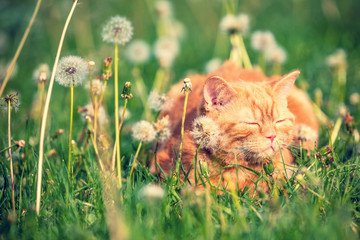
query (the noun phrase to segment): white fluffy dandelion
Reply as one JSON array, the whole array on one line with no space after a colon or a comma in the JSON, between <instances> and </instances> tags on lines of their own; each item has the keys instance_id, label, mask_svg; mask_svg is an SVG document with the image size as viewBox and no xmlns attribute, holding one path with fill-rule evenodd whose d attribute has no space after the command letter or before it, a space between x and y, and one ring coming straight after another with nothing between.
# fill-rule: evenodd
<instances>
[{"instance_id":1,"label":"white fluffy dandelion","mask_svg":"<svg viewBox=\"0 0 360 240\"><path fill-rule=\"evenodd\" d=\"M150 49L149 44L142 40L133 40L129 45L126 50L125 56L126 56L128 60L136 64L141 64L145 62L149 59L150 55Z\"/></svg>"},{"instance_id":2,"label":"white fluffy dandelion","mask_svg":"<svg viewBox=\"0 0 360 240\"><path fill-rule=\"evenodd\" d=\"M220 29L224 32L228 33L229 34L239 33L242 34L246 34L249 28L249 24L250 20L248 15L246 14L240 14L236 16L231 14L227 14L229 15L224 16L221 21L220 24Z\"/></svg>"},{"instance_id":3,"label":"white fluffy dandelion","mask_svg":"<svg viewBox=\"0 0 360 240\"><path fill-rule=\"evenodd\" d=\"M133 138L139 141L148 142L150 142L154 140L156 136L156 132L153 126L150 122L143 120L141 120L133 125L132 130L132 132Z\"/></svg>"},{"instance_id":4,"label":"white fluffy dandelion","mask_svg":"<svg viewBox=\"0 0 360 240\"><path fill-rule=\"evenodd\" d=\"M218 58L213 58L215 59L212 59L206 63L205 68L205 72L208 74L213 72L219 69L222 63L222 60Z\"/></svg>"},{"instance_id":5,"label":"white fluffy dandelion","mask_svg":"<svg viewBox=\"0 0 360 240\"><path fill-rule=\"evenodd\" d=\"M346 54L344 50L342 49L337 49L334 53L330 55L326 58L326 62L329 67L334 68L346 68L347 63L346 58Z\"/></svg>"},{"instance_id":6,"label":"white fluffy dandelion","mask_svg":"<svg viewBox=\"0 0 360 240\"><path fill-rule=\"evenodd\" d=\"M272 48L275 46L276 46L276 41L273 34L269 31L256 31L252 34L251 39L251 45L254 50L265 52L267 49Z\"/></svg>"},{"instance_id":7,"label":"white fluffy dandelion","mask_svg":"<svg viewBox=\"0 0 360 240\"><path fill-rule=\"evenodd\" d=\"M163 117L160 119L155 123L154 122L154 127L156 131L160 142L163 142L167 140L171 137L171 131L169 127L170 124L168 115L164 117Z\"/></svg>"},{"instance_id":8,"label":"white fluffy dandelion","mask_svg":"<svg viewBox=\"0 0 360 240\"><path fill-rule=\"evenodd\" d=\"M192 127L193 127L191 132L190 133L193 138L198 145L202 144L202 148L204 148L213 151L217 148L218 144L218 140L220 133L220 131L218 125L210 118L206 116L201 116L197 118L193 121Z\"/></svg>"},{"instance_id":9,"label":"white fluffy dandelion","mask_svg":"<svg viewBox=\"0 0 360 240\"><path fill-rule=\"evenodd\" d=\"M149 106L150 108L151 109L155 111L161 111L170 109L172 105L172 101L164 94L159 94L157 90L154 90L150 92L148 99Z\"/></svg>"},{"instance_id":10,"label":"white fluffy dandelion","mask_svg":"<svg viewBox=\"0 0 360 240\"><path fill-rule=\"evenodd\" d=\"M153 202L153 201L162 199L165 195L165 191L164 190L160 185L151 183L143 187L142 188L139 192L139 196L143 198L146 198L149 202Z\"/></svg>"},{"instance_id":11,"label":"white fluffy dandelion","mask_svg":"<svg viewBox=\"0 0 360 240\"><path fill-rule=\"evenodd\" d=\"M179 44L177 40L177 39L170 37L160 37L156 42L154 46L154 54L157 59L158 59L159 63L162 67L170 67L175 59L179 52Z\"/></svg>"},{"instance_id":12,"label":"white fluffy dandelion","mask_svg":"<svg viewBox=\"0 0 360 240\"><path fill-rule=\"evenodd\" d=\"M359 93L352 93L350 96L350 103L354 105L357 105L360 101L360 97Z\"/></svg>"},{"instance_id":13,"label":"white fluffy dandelion","mask_svg":"<svg viewBox=\"0 0 360 240\"><path fill-rule=\"evenodd\" d=\"M285 49L279 46L276 45L270 48L267 48L265 51L265 57L267 61L277 63L282 64L286 61L287 57L287 55Z\"/></svg>"},{"instance_id":14,"label":"white fluffy dandelion","mask_svg":"<svg viewBox=\"0 0 360 240\"><path fill-rule=\"evenodd\" d=\"M59 84L64 86L67 87L71 86L72 83L74 87L75 86L80 85L88 74L89 73L88 66L87 62L82 58L77 56L66 56L68 57L63 57L59 62L56 72L55 79Z\"/></svg>"},{"instance_id":15,"label":"white fluffy dandelion","mask_svg":"<svg viewBox=\"0 0 360 240\"><path fill-rule=\"evenodd\" d=\"M171 2L165 0L161 0L156 2L154 7L155 11L155 12L159 18L171 18L173 14Z\"/></svg>"},{"instance_id":16,"label":"white fluffy dandelion","mask_svg":"<svg viewBox=\"0 0 360 240\"><path fill-rule=\"evenodd\" d=\"M44 63L42 64L41 64L34 70L33 75L33 80L37 83L45 82L47 81L49 77L50 71L48 64Z\"/></svg>"},{"instance_id":17,"label":"white fluffy dandelion","mask_svg":"<svg viewBox=\"0 0 360 240\"><path fill-rule=\"evenodd\" d=\"M114 16L105 24L102 30L102 35L103 41L110 43L116 43L122 45L123 45L131 40L133 33L133 28L131 22L126 19L126 18L119 16Z\"/></svg>"}]
</instances>

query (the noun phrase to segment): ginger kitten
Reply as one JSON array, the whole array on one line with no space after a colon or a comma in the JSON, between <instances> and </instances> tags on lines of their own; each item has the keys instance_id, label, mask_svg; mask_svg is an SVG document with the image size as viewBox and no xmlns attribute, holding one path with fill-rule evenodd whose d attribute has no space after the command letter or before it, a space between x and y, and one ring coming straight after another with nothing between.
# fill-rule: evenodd
<instances>
[{"instance_id":1,"label":"ginger kitten","mask_svg":"<svg viewBox=\"0 0 360 240\"><path fill-rule=\"evenodd\" d=\"M201 75L190 76L192 83L192 91L189 95L185 124L185 129L183 146L182 161L185 171L192 165L189 177L190 181L194 183L194 156L199 146L199 141L193 131L193 121L204 115L208 121L215 125L212 130L208 128L211 144L205 143L198 154L198 160L205 161L209 168L209 178L213 185L218 185L219 181L226 181L238 182L241 188L252 185L256 180L257 176L245 168L261 171L264 158L272 159L275 169L274 177L278 177L291 174L290 170L285 173L284 164L290 166L294 164L293 157L288 147L292 144L299 144L299 139L305 140L303 143L306 148L311 149L317 140L318 124L313 111L311 103L306 94L293 85L300 72L296 70L282 77L277 76L267 77L260 72L253 70L246 70L237 66L232 62L228 61L217 71L207 76ZM175 167L176 159L174 152L179 150L182 111L185 95L180 93L183 83L181 82L172 87L168 95L175 100L172 109L162 112L161 116L168 115L172 128L172 136L168 142L160 144L157 156L157 161L167 175ZM226 167L236 163L245 167L240 167L237 175L234 167ZM303 132L311 132L310 137L298 135ZM153 172L155 168L153 163L151 168ZM216 134L210 131L217 131ZM221 172L223 176L220 180Z\"/></svg>"}]
</instances>

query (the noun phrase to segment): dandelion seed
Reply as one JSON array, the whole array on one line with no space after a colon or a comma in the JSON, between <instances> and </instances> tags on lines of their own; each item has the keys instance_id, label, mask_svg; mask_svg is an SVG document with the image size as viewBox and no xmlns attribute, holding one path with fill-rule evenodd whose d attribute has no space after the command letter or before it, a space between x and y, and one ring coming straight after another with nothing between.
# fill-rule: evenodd
<instances>
[{"instance_id":1,"label":"dandelion seed","mask_svg":"<svg viewBox=\"0 0 360 240\"><path fill-rule=\"evenodd\" d=\"M114 16L105 24L102 30L102 35L103 41L110 43L118 44L123 45L131 40L133 33L133 28L131 22L126 19L126 18L119 16Z\"/></svg>"},{"instance_id":2,"label":"dandelion seed","mask_svg":"<svg viewBox=\"0 0 360 240\"><path fill-rule=\"evenodd\" d=\"M205 68L205 72L208 74L213 72L219 69L222 63L222 60L218 58L213 58L215 59L212 59L206 63Z\"/></svg>"},{"instance_id":3,"label":"dandelion seed","mask_svg":"<svg viewBox=\"0 0 360 240\"><path fill-rule=\"evenodd\" d=\"M18 110L20 106L20 101L18 92L12 91L9 94L2 98L1 97L0 104L0 108L4 111L8 111L9 103L10 101L10 110L18 111Z\"/></svg>"},{"instance_id":4,"label":"dandelion seed","mask_svg":"<svg viewBox=\"0 0 360 240\"><path fill-rule=\"evenodd\" d=\"M252 34L251 39L251 46L252 46L254 50L256 50L264 52L268 49L273 47L276 46L276 42L273 34L269 31L256 31Z\"/></svg>"},{"instance_id":5,"label":"dandelion seed","mask_svg":"<svg viewBox=\"0 0 360 240\"><path fill-rule=\"evenodd\" d=\"M133 138L139 141L148 142L150 142L154 140L156 136L156 132L153 126L150 122L143 120L141 120L133 125L132 130L132 132Z\"/></svg>"},{"instance_id":6,"label":"dandelion seed","mask_svg":"<svg viewBox=\"0 0 360 240\"><path fill-rule=\"evenodd\" d=\"M88 64L83 58L76 56L66 56L68 57L63 57L59 62L58 67L56 71L55 80L61 85L67 87L72 86L70 85L76 86L80 85L88 74L89 72L88 68Z\"/></svg>"},{"instance_id":7,"label":"dandelion seed","mask_svg":"<svg viewBox=\"0 0 360 240\"><path fill-rule=\"evenodd\" d=\"M161 0L162 1L157 1L155 4L155 12L159 18L171 18L173 14L172 7L171 3L169 1Z\"/></svg>"},{"instance_id":8,"label":"dandelion seed","mask_svg":"<svg viewBox=\"0 0 360 240\"><path fill-rule=\"evenodd\" d=\"M218 140L220 133L219 127L217 125L212 119L206 116L201 116L197 118L193 122L192 126L192 130L190 133L193 138L194 139L196 144L201 145L203 149L204 148L213 151L218 147Z\"/></svg>"},{"instance_id":9,"label":"dandelion seed","mask_svg":"<svg viewBox=\"0 0 360 240\"><path fill-rule=\"evenodd\" d=\"M346 54L344 50L342 49L337 49L334 53L330 55L326 58L326 62L329 67L336 69L342 68L346 68L347 64L346 58Z\"/></svg>"},{"instance_id":10,"label":"dandelion seed","mask_svg":"<svg viewBox=\"0 0 360 240\"><path fill-rule=\"evenodd\" d=\"M141 40L133 40L128 46L126 50L125 55L129 61L135 64L140 64L144 63L149 59L150 55L150 46L145 41Z\"/></svg>"},{"instance_id":11,"label":"dandelion seed","mask_svg":"<svg viewBox=\"0 0 360 240\"><path fill-rule=\"evenodd\" d=\"M350 95L350 103L354 105L357 105L360 101L360 97L359 93L354 93Z\"/></svg>"},{"instance_id":12,"label":"dandelion seed","mask_svg":"<svg viewBox=\"0 0 360 240\"><path fill-rule=\"evenodd\" d=\"M227 14L229 15L224 16L221 21L220 24L220 28L222 31L231 35L237 33L244 34L248 31L249 25L250 20L247 14L240 14L236 16L231 14Z\"/></svg>"},{"instance_id":13,"label":"dandelion seed","mask_svg":"<svg viewBox=\"0 0 360 240\"><path fill-rule=\"evenodd\" d=\"M33 75L33 80L38 83L45 82L48 80L50 74L50 70L48 64L42 63L44 64L40 64L37 69L34 70Z\"/></svg>"},{"instance_id":14,"label":"dandelion seed","mask_svg":"<svg viewBox=\"0 0 360 240\"><path fill-rule=\"evenodd\" d=\"M267 61L276 63L283 64L286 60L287 56L286 52L282 47L278 46L274 46L270 48L267 48L265 52L265 57Z\"/></svg>"},{"instance_id":15,"label":"dandelion seed","mask_svg":"<svg viewBox=\"0 0 360 240\"><path fill-rule=\"evenodd\" d=\"M159 119L158 119L156 123L153 123L155 129L160 142L163 142L167 140L171 137L171 131L169 127L170 123L169 120L169 116L167 115Z\"/></svg>"},{"instance_id":16,"label":"dandelion seed","mask_svg":"<svg viewBox=\"0 0 360 240\"><path fill-rule=\"evenodd\" d=\"M151 91L148 98L149 108L155 111L162 111L170 109L172 106L172 101L164 94L160 95L157 90L152 90L154 91Z\"/></svg>"},{"instance_id":17,"label":"dandelion seed","mask_svg":"<svg viewBox=\"0 0 360 240\"><path fill-rule=\"evenodd\" d=\"M175 59L179 52L179 46L178 42L175 38L167 37L160 37L155 44L154 49L154 54L157 59L158 59L160 66L167 68L171 66L174 60Z\"/></svg>"},{"instance_id":18,"label":"dandelion seed","mask_svg":"<svg viewBox=\"0 0 360 240\"><path fill-rule=\"evenodd\" d=\"M165 197L165 192L163 188L160 185L151 183L143 187L142 188L139 192L139 196L145 198L150 202L154 202L155 200L159 200Z\"/></svg>"}]
</instances>

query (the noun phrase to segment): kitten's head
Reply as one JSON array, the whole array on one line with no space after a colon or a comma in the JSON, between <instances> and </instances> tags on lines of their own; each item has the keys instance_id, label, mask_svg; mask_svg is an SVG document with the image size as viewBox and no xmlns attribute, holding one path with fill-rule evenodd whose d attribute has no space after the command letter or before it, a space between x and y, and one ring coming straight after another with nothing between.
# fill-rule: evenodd
<instances>
[{"instance_id":1,"label":"kitten's head","mask_svg":"<svg viewBox=\"0 0 360 240\"><path fill-rule=\"evenodd\" d=\"M259 163L265 158L272 158L279 149L285 148L292 142L292 132L294 121L294 116L289 110L287 106L287 97L300 71L294 71L277 80L270 82L257 82L239 81L235 83L229 83L220 77L215 76L208 79L204 86L204 110L206 115L214 120L220 128L221 132L219 139L219 149L229 154L235 154L241 158L255 163Z\"/></svg>"}]
</instances>

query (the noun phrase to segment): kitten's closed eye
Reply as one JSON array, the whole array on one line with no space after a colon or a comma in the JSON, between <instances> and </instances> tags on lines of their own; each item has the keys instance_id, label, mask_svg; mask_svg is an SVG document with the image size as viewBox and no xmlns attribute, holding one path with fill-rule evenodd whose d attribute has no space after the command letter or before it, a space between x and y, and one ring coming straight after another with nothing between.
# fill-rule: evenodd
<instances>
[{"instance_id":1,"label":"kitten's closed eye","mask_svg":"<svg viewBox=\"0 0 360 240\"><path fill-rule=\"evenodd\" d=\"M251 121L241 121L242 124L244 124L252 126L259 126L260 128L260 123Z\"/></svg>"},{"instance_id":2,"label":"kitten's closed eye","mask_svg":"<svg viewBox=\"0 0 360 240\"><path fill-rule=\"evenodd\" d=\"M279 124L286 123L291 120L287 118L285 119L280 119L276 121L275 120L275 124Z\"/></svg>"}]
</instances>

